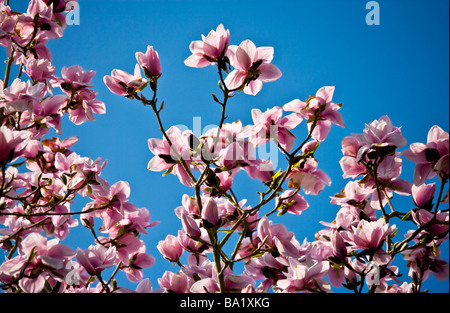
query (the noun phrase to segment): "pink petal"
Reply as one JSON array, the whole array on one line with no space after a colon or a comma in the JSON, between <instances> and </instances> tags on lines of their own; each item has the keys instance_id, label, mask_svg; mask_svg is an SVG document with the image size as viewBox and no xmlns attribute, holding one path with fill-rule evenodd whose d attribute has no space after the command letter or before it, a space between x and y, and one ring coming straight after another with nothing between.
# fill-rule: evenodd
<instances>
[{"instance_id":1,"label":"pink petal","mask_svg":"<svg viewBox=\"0 0 450 313\"><path fill-rule=\"evenodd\" d=\"M293 100L283 106L283 110L288 111L296 112L300 112L302 109L306 107L307 103L305 102L300 101L299 99L294 99L296 100Z\"/></svg>"},{"instance_id":2,"label":"pink petal","mask_svg":"<svg viewBox=\"0 0 450 313\"><path fill-rule=\"evenodd\" d=\"M193 54L187 58L184 62L186 66L197 68L203 68L211 64L211 63L204 58L202 54Z\"/></svg>"},{"instance_id":3,"label":"pink petal","mask_svg":"<svg viewBox=\"0 0 450 313\"><path fill-rule=\"evenodd\" d=\"M275 65L268 63L262 63L258 68L261 72L259 79L263 82L271 82L276 80L280 78L282 75L281 71Z\"/></svg>"},{"instance_id":4,"label":"pink petal","mask_svg":"<svg viewBox=\"0 0 450 313\"><path fill-rule=\"evenodd\" d=\"M233 90L238 88L241 87L244 82L246 76L245 73L246 72L240 71L236 69L237 70L234 70L226 77L225 82L226 87L230 90Z\"/></svg>"},{"instance_id":5,"label":"pink petal","mask_svg":"<svg viewBox=\"0 0 450 313\"><path fill-rule=\"evenodd\" d=\"M316 94L316 97L324 101L320 103L331 103L335 89L335 87L333 86L326 86L319 89Z\"/></svg>"},{"instance_id":6,"label":"pink petal","mask_svg":"<svg viewBox=\"0 0 450 313\"><path fill-rule=\"evenodd\" d=\"M239 66L242 70L247 70L252 66L253 62L257 61L257 49L255 45L252 41L248 40L244 40L237 49L236 52L236 59Z\"/></svg>"},{"instance_id":7,"label":"pink petal","mask_svg":"<svg viewBox=\"0 0 450 313\"><path fill-rule=\"evenodd\" d=\"M258 47L257 50L258 54L258 58L259 60L263 60L263 63L269 63L272 61L274 54L274 48L272 47Z\"/></svg>"},{"instance_id":8,"label":"pink petal","mask_svg":"<svg viewBox=\"0 0 450 313\"><path fill-rule=\"evenodd\" d=\"M252 81L244 88L244 93L251 95L256 95L262 88L263 82L259 79Z\"/></svg>"},{"instance_id":9,"label":"pink petal","mask_svg":"<svg viewBox=\"0 0 450 313\"><path fill-rule=\"evenodd\" d=\"M292 129L299 125L302 122L303 118L297 114L295 113L294 113L287 116L282 119L280 124L287 129Z\"/></svg>"}]
</instances>

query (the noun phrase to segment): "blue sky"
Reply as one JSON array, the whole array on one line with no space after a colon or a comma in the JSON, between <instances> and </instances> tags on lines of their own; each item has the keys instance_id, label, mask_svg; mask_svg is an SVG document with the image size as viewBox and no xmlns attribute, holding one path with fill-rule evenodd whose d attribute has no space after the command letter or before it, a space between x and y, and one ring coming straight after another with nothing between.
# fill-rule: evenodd
<instances>
[{"instance_id":1,"label":"blue sky","mask_svg":"<svg viewBox=\"0 0 450 313\"><path fill-rule=\"evenodd\" d=\"M217 124L220 118L220 107L212 100L211 93L219 94L217 74L215 68L195 69L186 67L183 62L190 54L189 44L221 23L231 31L231 45L250 38L257 46L272 46L276 49L273 62L284 74L278 81L266 84L256 97L241 94L231 99L227 113L229 123L239 118L245 125L251 123L251 108L258 108L263 111L276 105L280 106L296 98L306 99L324 85L336 86L334 101L344 103L341 111L347 128L333 126L330 134L316 155L320 167L331 177L333 184L316 197L306 197L311 207L299 217L288 216L274 219L276 223L285 223L300 242L306 237L312 242L315 232L321 229L320 221L332 221L339 207L329 204L329 198L346 185L338 162L341 157L341 141L344 136L362 132L364 125L387 114L396 126L401 126L408 143L424 141L431 126L438 125L445 130L449 130L449 62L448 17L449 5L447 0L424 1L379 0L381 26L366 25L366 1L358 0L335 1L331 0L229 1L118 1L80 0L80 25L69 26L63 38L49 42L58 74L63 66L79 65L97 72L93 82L101 100L106 104L107 114L77 128L65 119L62 137L77 136L81 139L74 148L79 155L105 158L110 161L101 175L112 184L120 180L129 181L132 190L131 203L150 209L152 220L160 220L161 224L149 230L149 235L143 237L149 252L157 258L157 265L144 271L154 285L165 270L176 270L159 255L155 245L169 233L175 234L181 226L172 209L180 205L183 193L193 194L191 190L182 186L174 176L161 177L161 173L148 172L147 165L152 155L147 146L148 138L161 138L153 113L139 103L111 94L102 81L104 75L109 75L114 68L132 72L136 63L135 51L145 52L147 45L152 45L159 52L163 75L159 82L158 98L166 103L161 117L167 128L178 123L192 128L194 117L201 117L203 126ZM248 204L257 203L256 191L264 190L260 183L250 181L241 174L235 188L239 197L249 199ZM86 248L92 242L87 231L71 241L71 245ZM448 282L438 282L431 279L424 286L432 291L448 291ZM412 179L413 165L406 161L403 178ZM27 2L11 0L13 8L21 10ZM410 210L411 202L399 201L398 206ZM296 134L300 138L307 136L302 124ZM448 242L441 253L448 261Z\"/></svg>"}]
</instances>

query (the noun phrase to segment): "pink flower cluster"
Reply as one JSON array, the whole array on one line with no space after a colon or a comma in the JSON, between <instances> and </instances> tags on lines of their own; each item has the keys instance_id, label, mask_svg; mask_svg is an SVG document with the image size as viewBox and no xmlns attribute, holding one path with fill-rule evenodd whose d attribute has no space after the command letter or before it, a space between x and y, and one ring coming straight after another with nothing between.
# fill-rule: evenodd
<instances>
[{"instance_id":1,"label":"pink flower cluster","mask_svg":"<svg viewBox=\"0 0 450 313\"><path fill-rule=\"evenodd\" d=\"M263 83L275 81L281 77L282 73L275 65L271 64L274 54L274 49L271 47L257 47L251 40L244 40L239 46L233 45L229 45L230 37L230 31L225 29L221 23L214 32L214 29L209 33L207 37L202 36L202 41L193 41L190 46L192 55L185 60L185 64L190 67L201 68L216 62L222 68L227 71L227 65L231 65L234 68L225 79L224 84L228 90L243 90L245 94L256 95L262 88Z\"/></svg>"},{"instance_id":2,"label":"pink flower cluster","mask_svg":"<svg viewBox=\"0 0 450 313\"><path fill-rule=\"evenodd\" d=\"M422 157L414 157L411 150L418 146L427 146L420 143L411 144L411 148L399 153L396 149L407 145L399 127L394 126L387 115L366 125L363 133L344 138L342 142L342 150L344 157L340 160L344 178L352 178L363 177L358 181L349 181L342 193L334 195L331 202L341 207L332 223L321 222L328 228L319 232L315 243L323 252L323 258L329 261L332 269L328 275L331 284L336 287L344 286L351 290L359 290L364 284L364 277L368 286L377 292L420 292L420 286L432 273L438 280L447 280L449 275L448 262L440 258L440 246L448 237L448 211L438 211L439 203L448 203L448 190L446 196L442 197L442 193L436 198L435 183L425 185L425 180L438 174L443 186L448 180L448 164L435 168L435 164L442 158L448 158L448 134L437 126L432 127L429 134L429 145L434 149L439 141L440 151L433 160L427 159L423 150ZM409 274L413 282L409 284L400 282L398 268L393 264L396 254L401 254L410 269ZM402 156L414 161L416 165L416 172L414 176L414 185L399 177L402 171ZM400 213L395 210L392 202L393 192L403 196L411 196L411 210L407 213ZM392 218L399 218L399 222L412 221L412 228L404 234L404 240L394 243L397 227L391 224ZM427 173L426 177L418 179L420 171ZM375 285L373 279L375 274L378 280ZM386 213L386 207L390 208L391 214ZM377 214L381 209L382 217Z\"/></svg>"},{"instance_id":3,"label":"pink flower cluster","mask_svg":"<svg viewBox=\"0 0 450 313\"><path fill-rule=\"evenodd\" d=\"M71 150L78 138L47 137L51 128L60 136L63 115L68 114L70 121L77 125L95 119L93 114L105 114L105 105L99 101L91 83L96 72L84 70L81 66L62 67L61 77L56 76L56 68L51 64L52 56L46 45L49 40L61 37L66 24L67 1L31 0L26 13L20 14L0 1L0 44L7 48L8 59L5 80L0 82L0 222L0 247L5 253L5 258L0 267L0 289L11 292L110 292L118 289L113 275L109 280L102 276L104 270L113 267L125 273L129 281L142 282L141 290L151 290L148 281L143 281L142 270L154 264L154 258L146 252L146 247L139 235L147 233L146 229L158 224L150 221L150 212L145 208L139 208L129 202L130 188L127 182L118 182L111 185L100 176L107 162L82 156ZM75 250L61 243L81 225L94 236L95 244L84 250L79 248ZM9 72L13 64L21 64L18 77L10 83ZM74 200L85 196L87 203L81 211L74 211ZM97 229L105 236L97 235ZM56 95L57 88L62 92Z\"/></svg>"},{"instance_id":4,"label":"pink flower cluster","mask_svg":"<svg viewBox=\"0 0 450 313\"><path fill-rule=\"evenodd\" d=\"M396 127L387 115L366 125L362 133L345 137L342 141L342 158L339 163L345 179L351 179L342 191L331 197L331 203L339 207L333 222L324 222L312 241L305 238L301 243L284 224L276 222L274 215L296 217L312 206L309 197L319 195L332 180L320 167L316 152L327 138L333 124L345 127L339 104L333 102L335 86L324 86L304 102L298 99L264 110L251 109L252 124L244 126L241 121L224 122L236 92L257 95L264 84L281 78L281 71L272 63L274 51L273 47L257 47L251 40L245 40L238 46L230 44L230 31L221 25L200 40L191 42L189 48L192 54L184 61L186 66L198 68L217 66L221 96L212 95L214 102L222 108L219 125L199 134L173 126L166 129L162 120L164 101L158 102L158 80L163 76L158 52L150 44L145 53L137 51L134 75L115 68L103 81L112 93L138 101L152 109L162 135L161 139L150 138L147 145L153 156L147 164L150 171L176 175L180 183L192 190L192 194L183 194L180 206L174 209L180 227L176 235L169 234L156 245L163 257L180 269L165 272L158 278L159 292L177 293L256 292L328 292L342 287L354 292L421 292L423 283L432 275L438 280L449 280L449 265L441 254L441 245L449 239L449 193L445 189L449 180L449 134L436 125L428 133L427 143L413 143L408 147L400 127ZM27 13L19 14L0 2L0 44L8 49L7 69L0 95L0 229L0 248L6 252L6 258L0 266L0 289L11 292L154 292L148 278L144 279L143 269L156 263L140 236L158 222L151 222L149 211L130 203L130 185L122 180L111 185L101 175L107 161L79 156L72 148L78 138L46 138L50 128L61 134L61 117L67 112L71 121L78 125L106 111L90 83L95 73L76 66L62 68L62 77L57 77L46 42L50 39L61 37L65 25L62 14L68 1L31 0ZM258 180L263 188L256 203L238 198L236 179ZM69 247L61 243L80 225L93 235L94 243L85 249ZM282 168L271 158L259 158L256 151L265 145L274 147L286 159ZM23 64L18 77L27 74L31 82L18 78L9 83L9 69L14 64ZM135 290L119 287L116 275L122 271L128 280L139 284ZM405 158L416 165L411 183L402 172ZM398 196L410 198L410 207L397 207L393 198ZM81 211L73 211L75 197L83 197L88 201ZM404 260L408 269L408 278L402 281L398 262ZM151 96L145 95L149 85ZM61 94L52 94L59 87Z\"/></svg>"},{"instance_id":5,"label":"pink flower cluster","mask_svg":"<svg viewBox=\"0 0 450 313\"><path fill-rule=\"evenodd\" d=\"M353 134L342 141L343 157L340 162L344 178L361 179L348 182L343 192L332 197L331 202L341 207L332 223L321 222L326 229L318 231L314 241L300 243L286 227L269 219L273 213L299 215L310 206L305 197L317 195L332 182L329 176L319 168L315 153L330 132L332 124L346 127L339 110L342 106L333 102L335 88L331 85L320 88L314 96L302 101L298 99L266 110L251 109L253 124L244 126L240 121L226 124L224 118L229 99L238 91L255 95L261 90L263 83L278 79L282 72L272 63L274 49L270 47L257 47L249 39L236 46L230 45L230 32L220 25L200 41L193 41L189 47L192 53L185 61L186 66L198 68L215 65L219 74L219 87L223 94L222 101L213 93L213 100L222 106L222 119L217 127L197 136L190 130L182 131L174 126L163 130L160 113L164 106L156 103L156 83L160 76L159 56L150 46L146 55L137 53L141 69L156 68L156 74L147 74L154 95L150 101L142 93L148 82L142 81L138 64L134 77L122 80L116 75L105 77L105 82L112 92L151 105L162 131L163 139L149 139L148 146L154 156L147 165L149 170L177 176L183 185L193 188L195 196L183 195L182 205L174 210L182 226L177 236L169 235L156 246L164 258L180 267L178 272L166 271L158 281L163 291L177 293L226 292L330 292L333 288L343 287L355 292L419 292L422 284L432 272L437 279L448 279L448 263L440 257L440 246L448 237L448 210L438 210L439 204L448 202L448 195L443 195L444 186L448 181L448 134L435 125L430 131L427 144L412 144L409 150L398 152L407 143L400 130L387 115L366 125L362 134ZM251 179L259 179L269 190L260 193L261 201L253 205L238 199L233 191L234 181L241 170ZM258 148L269 143L275 144L288 161L288 166L284 171L270 160L258 159L255 154ZM400 254L409 265L412 283L401 283L399 269L393 262ZM412 198L410 212L396 211L391 200L395 194ZM416 163L414 184L401 177L404 157ZM396 218L401 222L412 222L412 229L398 242L398 227L391 221ZM307 139L297 141L298 126L306 119ZM442 188L436 200L436 184L424 184L425 180L438 175ZM239 238L228 254L224 248L235 234ZM243 261L243 273L237 273L234 265ZM276 205L267 212L262 209L270 203Z\"/></svg>"}]
</instances>

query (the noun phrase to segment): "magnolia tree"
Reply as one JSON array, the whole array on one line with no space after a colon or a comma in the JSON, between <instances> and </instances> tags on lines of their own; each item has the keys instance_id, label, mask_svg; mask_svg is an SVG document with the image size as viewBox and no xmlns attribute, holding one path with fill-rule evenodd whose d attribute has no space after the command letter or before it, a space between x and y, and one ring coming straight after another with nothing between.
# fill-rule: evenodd
<instances>
[{"instance_id":1,"label":"magnolia tree","mask_svg":"<svg viewBox=\"0 0 450 313\"><path fill-rule=\"evenodd\" d=\"M192 53L185 61L185 65L196 68L216 68L218 75L218 95L212 94L212 100L220 107L218 126L197 137L193 131L163 125L164 102L158 99L158 80L163 79L159 56L152 46L136 54L137 63L133 74L115 68L104 80L111 93L143 103L154 115L163 139L148 139L148 146L154 156L148 163L149 170L177 176L181 184L191 188L191 193L181 196L181 205L173 210L180 221L180 230L156 244L161 255L180 269L160 274L158 291L179 293L218 292L331 292L331 286L357 292L420 292L430 274L441 280L448 280L448 263L440 257L440 247L448 238L449 134L436 125L431 128L424 143L408 143L387 115L364 126L363 132L343 138L341 166L344 178L351 179L341 192L331 198L337 212L335 221L325 222L313 241L298 241L285 225L277 223L277 215L299 215L310 206L305 196L316 196L332 181L320 167L315 155L334 124L345 127L340 111L341 105L333 102L334 87L326 86L304 101L297 99L263 112L258 109L251 110L253 125L244 125L239 121L226 123L226 111L232 109L233 98L244 94L256 96L264 84L281 78L281 70L271 63L275 52L272 47L257 47L250 39L231 46L229 31L221 24L201 40L192 42L189 48ZM5 0L0 3L0 43L7 51L6 71L0 95L0 223L0 246L6 253L0 268L0 288L6 292L133 292L117 284L116 275L121 270L131 282L139 282L136 292L153 292L149 278L144 279L142 269L155 264L140 236L154 225L146 208L139 208L128 201L130 190L128 183L120 182L111 185L100 176L106 162L81 156L72 150L78 138L45 137L51 128L61 136L61 117L66 114L75 125L94 120L94 114L105 114L105 105L97 99L91 81L95 73L76 66L62 68L59 78L46 44L49 40L61 37L66 24L64 13L74 9L73 1L31 0L26 14L13 11ZM261 182L259 202L250 204L236 196L232 186L242 170L250 178ZM83 250L62 244L74 227L83 227L92 233L92 245ZM273 143L288 162L283 169L269 160L257 158L256 148ZM415 164L413 182L400 178L404 159ZM90 200L81 211L71 211L71 205L81 196ZM409 207L394 207L393 197L409 197ZM402 276L397 266L403 259L410 271ZM19 68L17 78L10 78L13 65Z\"/></svg>"}]
</instances>

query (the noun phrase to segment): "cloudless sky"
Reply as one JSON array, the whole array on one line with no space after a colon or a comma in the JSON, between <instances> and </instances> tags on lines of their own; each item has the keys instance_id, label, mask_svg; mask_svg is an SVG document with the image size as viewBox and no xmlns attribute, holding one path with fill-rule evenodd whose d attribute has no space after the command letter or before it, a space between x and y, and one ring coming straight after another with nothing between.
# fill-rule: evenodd
<instances>
[{"instance_id":1,"label":"cloudless sky","mask_svg":"<svg viewBox=\"0 0 450 313\"><path fill-rule=\"evenodd\" d=\"M65 120L62 137L79 136L79 141L73 148L79 155L106 158L109 162L102 175L111 184L122 179L130 183L132 192L130 202L150 210L153 220L160 220L161 224L149 230L149 235L141 237L157 261L155 266L144 271L145 276L150 278L154 287L165 270L178 270L162 258L155 246L169 234L176 235L181 224L172 210L180 205L183 193L193 196L193 191L181 185L176 177L148 171L147 164L152 155L147 146L148 138L161 138L153 113L140 103L111 94L103 83L103 77L116 68L132 72L136 63L135 51L145 52L148 44L159 52L163 75L158 83L158 98L166 103L161 118L168 129L172 124L193 127L193 117L201 117L202 127L220 122L220 107L212 100L211 93L221 94L217 86L218 76L215 68L195 69L186 67L183 62L190 54L189 44L221 23L231 32L231 44L239 45L244 39L250 39L258 46L272 46L276 49L273 63L281 69L283 76L278 81L266 84L256 97L240 94L230 100L227 113L229 122L240 119L244 125L251 124L251 108L258 108L263 111L276 105L280 106L296 98L304 100L326 84L336 86L334 102L343 103L341 112L346 123L346 129L333 125L331 132L316 154L320 167L331 177L333 184L316 197L306 197L311 207L300 216L287 215L273 219L275 223L285 223L301 243L305 237L310 241L314 240L314 233L323 228L319 221L332 222L339 208L329 203L329 197L340 191L346 184L338 163L341 157L341 139L353 133L361 133L365 124L388 114L395 126L401 126L408 143L425 142L428 131L434 124L449 130L449 29L449 2L445 0L425 1L379 0L381 26L366 25L366 0L333 1L329 0L168 1L118 1L80 0L80 25L69 26L62 39L50 41L49 46L53 54L53 62L59 74L62 66L80 65L87 70L95 70L97 74L92 81L100 98L106 105L108 113L78 127ZM248 199L248 204L258 204L257 192L266 190L260 183L238 174L234 189L240 199ZM68 244L85 248L94 242L87 230L75 238L69 234ZM449 283L430 278L423 287L435 292L448 292ZM405 160L402 178L412 180L413 164ZM395 202L399 211L409 211L413 205L409 199ZM27 1L10 0L12 8L23 11ZM302 141L306 134L306 124L299 126L295 134ZM442 249L442 257L448 261L448 241ZM120 284L133 288L122 275ZM409 270L402 268L405 277ZM284 165L279 154L280 166Z\"/></svg>"}]
</instances>

